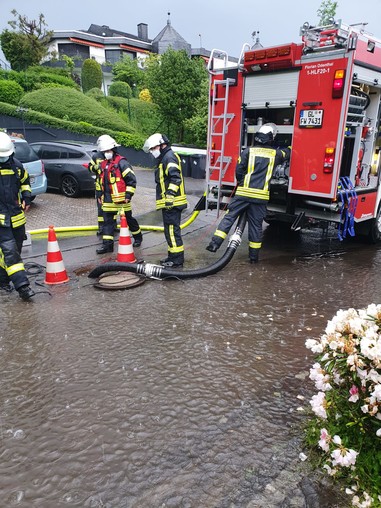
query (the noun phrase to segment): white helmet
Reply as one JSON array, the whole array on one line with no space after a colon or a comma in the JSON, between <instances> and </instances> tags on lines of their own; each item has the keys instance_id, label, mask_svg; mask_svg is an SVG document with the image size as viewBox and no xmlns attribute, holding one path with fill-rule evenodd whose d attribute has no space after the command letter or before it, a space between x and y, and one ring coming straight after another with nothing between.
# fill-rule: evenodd
<instances>
[{"instance_id":1,"label":"white helmet","mask_svg":"<svg viewBox=\"0 0 381 508\"><path fill-rule=\"evenodd\" d=\"M267 123L263 125L262 125L257 132L254 139L257 143L264 145L271 145L273 142L277 134L277 128L275 124L273 123Z\"/></svg>"},{"instance_id":2,"label":"white helmet","mask_svg":"<svg viewBox=\"0 0 381 508\"><path fill-rule=\"evenodd\" d=\"M164 135L159 133L156 133L152 135L145 141L143 148L143 150L147 153L153 148L156 146L159 146L163 144L169 144L169 142L168 138Z\"/></svg>"},{"instance_id":3,"label":"white helmet","mask_svg":"<svg viewBox=\"0 0 381 508\"><path fill-rule=\"evenodd\" d=\"M4 132L0 132L0 157L8 157L12 154L14 153L15 147L14 149L14 144L9 136Z\"/></svg>"},{"instance_id":4,"label":"white helmet","mask_svg":"<svg viewBox=\"0 0 381 508\"><path fill-rule=\"evenodd\" d=\"M274 140L276 136L278 131L277 126L273 123L267 123L265 124L264 124L259 128L258 133L266 134L270 134L272 135L272 139Z\"/></svg>"},{"instance_id":5,"label":"white helmet","mask_svg":"<svg viewBox=\"0 0 381 508\"><path fill-rule=\"evenodd\" d=\"M111 150L120 146L122 145L117 144L115 140L110 136L106 134L100 136L97 141L97 146L98 150L102 152L106 151Z\"/></svg>"}]
</instances>

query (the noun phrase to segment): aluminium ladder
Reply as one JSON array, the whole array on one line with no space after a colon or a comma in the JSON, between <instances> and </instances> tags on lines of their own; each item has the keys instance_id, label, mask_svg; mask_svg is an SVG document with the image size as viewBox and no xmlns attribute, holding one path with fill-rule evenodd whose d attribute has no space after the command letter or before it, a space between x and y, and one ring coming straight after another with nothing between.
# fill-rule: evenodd
<instances>
[{"instance_id":1,"label":"aluminium ladder","mask_svg":"<svg viewBox=\"0 0 381 508\"><path fill-rule=\"evenodd\" d=\"M220 209L220 205L223 197L221 190L222 181L225 173L232 159L230 156L225 156L225 139L228 132L229 125L236 114L228 112L229 94L229 89L236 81L231 78L225 78L227 79L213 80L213 89L212 100L209 109L209 118L207 160L206 175L207 179L206 202L206 213L208 213L209 208L216 207L218 217ZM220 114L216 114L216 107L218 103L222 103L223 112ZM218 93L222 88L223 94L218 98Z\"/></svg>"}]
</instances>

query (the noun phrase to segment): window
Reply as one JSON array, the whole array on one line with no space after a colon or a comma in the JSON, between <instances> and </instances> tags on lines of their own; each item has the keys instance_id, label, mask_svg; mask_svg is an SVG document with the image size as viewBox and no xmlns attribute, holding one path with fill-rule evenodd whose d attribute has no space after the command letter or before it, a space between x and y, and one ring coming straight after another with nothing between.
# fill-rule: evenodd
<instances>
[{"instance_id":1,"label":"window","mask_svg":"<svg viewBox=\"0 0 381 508\"><path fill-rule=\"evenodd\" d=\"M121 60L123 55L123 53L122 51L118 49L119 50L105 50L105 60L111 64L113 64Z\"/></svg>"},{"instance_id":2,"label":"window","mask_svg":"<svg viewBox=\"0 0 381 508\"><path fill-rule=\"evenodd\" d=\"M18 141L14 142L15 148L15 157L22 163L26 163L38 160L38 156L34 150L29 146L27 142L16 142Z\"/></svg>"},{"instance_id":3,"label":"window","mask_svg":"<svg viewBox=\"0 0 381 508\"><path fill-rule=\"evenodd\" d=\"M83 157L84 155L83 153L77 150L71 149L67 149L67 158L72 159L78 159Z\"/></svg>"},{"instance_id":4,"label":"window","mask_svg":"<svg viewBox=\"0 0 381 508\"><path fill-rule=\"evenodd\" d=\"M60 157L60 150L55 147L50 147L46 145L41 145L39 152L41 159L59 159Z\"/></svg>"},{"instance_id":5,"label":"window","mask_svg":"<svg viewBox=\"0 0 381 508\"><path fill-rule=\"evenodd\" d=\"M88 59L90 56L89 51L89 47L84 45L77 44L71 43L67 43L69 44L58 44L58 49L59 55L66 55L70 57L78 57L82 59Z\"/></svg>"}]
</instances>

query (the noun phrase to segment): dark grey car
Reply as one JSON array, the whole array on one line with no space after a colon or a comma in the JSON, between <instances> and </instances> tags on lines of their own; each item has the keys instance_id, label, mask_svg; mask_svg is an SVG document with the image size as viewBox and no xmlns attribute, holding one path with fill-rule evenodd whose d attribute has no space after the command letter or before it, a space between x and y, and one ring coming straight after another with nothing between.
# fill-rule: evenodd
<instances>
[{"instance_id":1,"label":"dark grey car","mask_svg":"<svg viewBox=\"0 0 381 508\"><path fill-rule=\"evenodd\" d=\"M95 175L89 172L88 165L94 152L97 152L97 145L86 142L66 141L45 141L29 143L44 163L48 189L57 189L68 197L78 197L82 192L94 191L95 187Z\"/></svg>"}]
</instances>

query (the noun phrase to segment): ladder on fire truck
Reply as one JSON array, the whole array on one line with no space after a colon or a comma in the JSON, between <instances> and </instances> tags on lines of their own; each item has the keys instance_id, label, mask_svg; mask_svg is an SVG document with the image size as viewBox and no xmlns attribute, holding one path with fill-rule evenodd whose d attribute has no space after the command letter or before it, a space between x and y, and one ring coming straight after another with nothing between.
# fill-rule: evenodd
<instances>
[{"instance_id":1,"label":"ladder on fire truck","mask_svg":"<svg viewBox=\"0 0 381 508\"><path fill-rule=\"evenodd\" d=\"M229 92L230 86L235 84L235 80L231 78L213 80L213 87L212 84L212 77L222 71L217 72L213 70L213 62L215 57L223 58L224 66L222 70L227 68L228 55L224 51L213 49L208 64L208 71L210 75L210 84L212 91L211 100L209 104L209 121L208 128L207 151L206 176L207 180L206 199L206 214L210 208L216 208L218 217L222 198L223 198L221 189L222 179L233 157L225 156L225 141L229 126L236 114L228 112L229 100ZM217 114L217 109L222 112L223 113ZM220 90L224 90L221 95Z\"/></svg>"}]
</instances>

